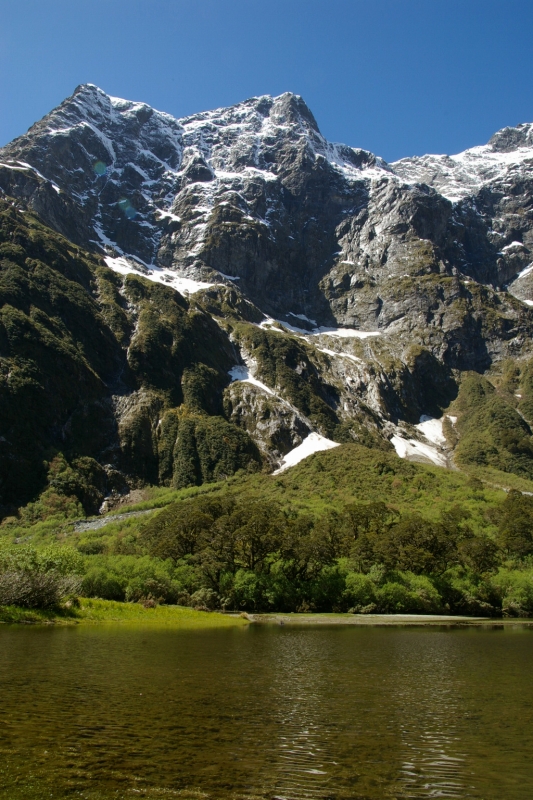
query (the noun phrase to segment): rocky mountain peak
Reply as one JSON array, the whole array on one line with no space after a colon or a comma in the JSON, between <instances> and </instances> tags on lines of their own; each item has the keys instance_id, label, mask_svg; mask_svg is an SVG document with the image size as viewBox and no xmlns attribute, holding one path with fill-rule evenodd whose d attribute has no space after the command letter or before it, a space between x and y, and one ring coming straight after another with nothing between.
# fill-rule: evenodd
<instances>
[{"instance_id":1,"label":"rocky mountain peak","mask_svg":"<svg viewBox=\"0 0 533 800\"><path fill-rule=\"evenodd\" d=\"M533 159L533 124L525 123L513 128L504 128L493 135L487 144L471 148L455 155L433 155L417 156L403 159L391 165L397 174L410 182L426 183L453 202L460 202L475 196L483 189L499 182L503 182L530 175Z\"/></svg>"},{"instance_id":2,"label":"rocky mountain peak","mask_svg":"<svg viewBox=\"0 0 533 800\"><path fill-rule=\"evenodd\" d=\"M529 123L523 123L515 127L506 127L494 134L489 140L488 144L494 152L509 153L523 148L527 148L533 151L533 124Z\"/></svg>"},{"instance_id":3,"label":"rocky mountain peak","mask_svg":"<svg viewBox=\"0 0 533 800\"><path fill-rule=\"evenodd\" d=\"M398 302L391 305L384 283L417 273L461 274L496 288L509 283L533 261L533 221L528 213L516 214L516 193L531 192L532 125L500 130L487 145L452 156L439 155L408 158L389 165L371 153L326 141L303 98L288 92L277 97L259 96L240 103L178 119L142 103L113 98L92 84L83 84L61 105L0 152L0 185L10 196L21 197L53 227L79 244L106 256L110 265L118 258L145 272L166 270L181 277L210 283L230 281L271 316L304 315L323 324L337 323L372 330L388 326L399 312Z\"/></svg>"},{"instance_id":4,"label":"rocky mountain peak","mask_svg":"<svg viewBox=\"0 0 533 800\"><path fill-rule=\"evenodd\" d=\"M311 129L316 133L320 133L317 123L311 111L303 99L298 95L287 92L273 99L270 117L279 124L287 124L291 125L298 124Z\"/></svg>"}]
</instances>

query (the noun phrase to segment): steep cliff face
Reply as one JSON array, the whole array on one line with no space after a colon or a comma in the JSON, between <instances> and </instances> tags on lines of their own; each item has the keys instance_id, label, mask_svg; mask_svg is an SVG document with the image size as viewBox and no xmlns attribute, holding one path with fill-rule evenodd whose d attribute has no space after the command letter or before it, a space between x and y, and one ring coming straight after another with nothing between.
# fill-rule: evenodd
<instances>
[{"instance_id":1,"label":"steep cliff face","mask_svg":"<svg viewBox=\"0 0 533 800\"><path fill-rule=\"evenodd\" d=\"M530 356L533 316L533 124L498 131L487 144L454 156L423 156L388 164L372 153L325 141L306 103L296 95L267 96L179 120L144 105L111 97L93 85L84 85L26 133L0 151L0 188L5 195L3 247L20 238L22 251L5 255L3 302L35 325L35 308L43 308L52 334L31 333L48 357L59 334L71 343L36 382L59 399L30 450L41 453L54 447L107 464L130 482L197 483L261 461L273 467L313 430L336 441L356 440L378 447L400 439L428 443L418 426L421 415L441 416L456 395L464 371L492 372L508 360L526 361ZM25 212L34 212L50 230L37 258L32 250L38 223ZM34 275L50 269L58 291L44 290ZM14 339L5 336L4 358L23 358ZM76 377L65 389L51 378L56 369ZM7 383L6 415L10 420L17 401ZM71 314L56 299L62 292L74 306ZM78 443L79 431L87 431L88 444Z\"/></svg>"},{"instance_id":2,"label":"steep cliff face","mask_svg":"<svg viewBox=\"0 0 533 800\"><path fill-rule=\"evenodd\" d=\"M95 513L105 496L139 483L174 482L179 485L193 484L233 474L238 469L259 467L260 457L256 447L244 432L223 418L222 391L230 382L228 370L238 358L233 344L211 317L175 291L132 275L123 278L105 267L100 258L87 253L44 226L17 205L0 200L0 508L5 511L30 500L46 485L48 468L60 451L74 466L79 483L88 472L94 489L85 510Z\"/></svg>"}]
</instances>

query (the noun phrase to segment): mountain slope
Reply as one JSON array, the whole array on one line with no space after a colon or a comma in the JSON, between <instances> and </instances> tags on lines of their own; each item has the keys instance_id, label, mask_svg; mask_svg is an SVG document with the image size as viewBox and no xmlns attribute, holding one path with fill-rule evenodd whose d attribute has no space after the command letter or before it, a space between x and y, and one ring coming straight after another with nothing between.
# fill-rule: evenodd
<instances>
[{"instance_id":1,"label":"mountain slope","mask_svg":"<svg viewBox=\"0 0 533 800\"><path fill-rule=\"evenodd\" d=\"M245 468L274 467L313 431L337 443L354 441L439 464L459 463L530 476L530 418L508 387L509 364L526 381L533 329L533 125L501 130L487 144L454 156L423 156L388 164L371 153L326 141L304 101L296 95L267 96L179 120L144 105L114 98L88 83L0 152L2 279L3 439L3 502L6 508L31 500L51 479L49 466L58 452L95 488L85 506L93 511L105 495L140 483L195 484ZM469 436L469 408L460 389L471 371L485 375L506 409L476 458L459 438ZM444 419L437 432L419 420L424 416ZM491 413L495 402L487 388L483 395Z\"/></svg>"},{"instance_id":2,"label":"mountain slope","mask_svg":"<svg viewBox=\"0 0 533 800\"><path fill-rule=\"evenodd\" d=\"M193 483L218 478L259 462L258 451L244 432L222 419L221 389L230 382L226 371L235 363L235 351L225 334L206 313L190 305L178 292L132 276L121 279L94 257L78 248L12 204L0 201L0 290L3 304L0 313L0 448L0 501L5 510L29 501L45 487L55 457L62 451L74 468L73 485L61 490L80 498L81 484L93 487L83 501L86 511L95 514L105 495L126 490L128 483L169 481L174 474L178 483ZM211 386L221 390L213 396Z\"/></svg>"}]
</instances>

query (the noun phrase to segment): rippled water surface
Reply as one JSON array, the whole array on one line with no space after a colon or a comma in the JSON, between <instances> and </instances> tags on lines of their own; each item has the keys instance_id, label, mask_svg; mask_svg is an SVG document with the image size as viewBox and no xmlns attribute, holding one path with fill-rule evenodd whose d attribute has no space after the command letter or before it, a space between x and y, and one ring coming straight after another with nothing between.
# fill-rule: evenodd
<instances>
[{"instance_id":1,"label":"rippled water surface","mask_svg":"<svg viewBox=\"0 0 533 800\"><path fill-rule=\"evenodd\" d=\"M14 800L41 798L228 798L341 798L379 800L386 798L482 798L486 800L533 799L533 630L520 628L442 629L347 627L280 627L275 625L195 632L123 627L30 628L0 627L0 798Z\"/></svg>"}]
</instances>

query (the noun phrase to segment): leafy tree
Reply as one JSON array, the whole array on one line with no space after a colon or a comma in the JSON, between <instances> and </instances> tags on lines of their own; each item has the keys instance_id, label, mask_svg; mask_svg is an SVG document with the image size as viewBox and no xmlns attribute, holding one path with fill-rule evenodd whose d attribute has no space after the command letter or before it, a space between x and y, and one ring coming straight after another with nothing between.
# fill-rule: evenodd
<instances>
[{"instance_id":1,"label":"leafy tree","mask_svg":"<svg viewBox=\"0 0 533 800\"><path fill-rule=\"evenodd\" d=\"M502 547L509 555L521 558L533 554L533 498L516 491L510 491L500 508L494 511L491 516L498 523L498 537Z\"/></svg>"}]
</instances>

